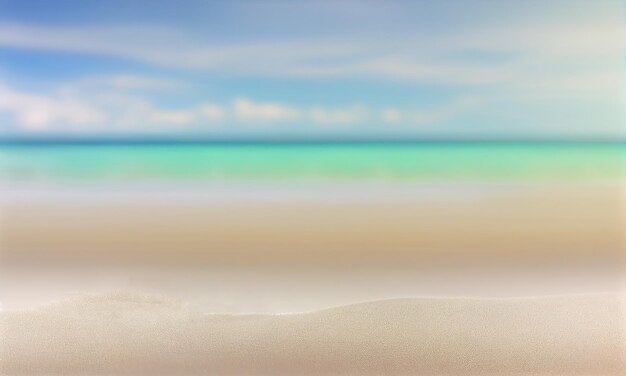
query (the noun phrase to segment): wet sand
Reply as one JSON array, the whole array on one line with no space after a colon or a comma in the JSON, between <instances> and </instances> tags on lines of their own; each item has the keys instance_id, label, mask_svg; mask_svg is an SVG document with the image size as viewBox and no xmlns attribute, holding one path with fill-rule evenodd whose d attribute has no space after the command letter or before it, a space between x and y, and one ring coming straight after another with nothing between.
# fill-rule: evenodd
<instances>
[{"instance_id":1,"label":"wet sand","mask_svg":"<svg viewBox=\"0 0 626 376\"><path fill-rule=\"evenodd\" d=\"M618 185L547 186L438 199L420 197L419 193L394 196L393 192L379 191L368 196L367 191L331 193L317 197L284 196L236 198L191 195L141 197L101 197L94 193L86 199L42 199L26 196L4 202L0 234L4 262L9 264L64 263L111 263L192 267L206 265L318 265L323 266L376 265L403 266L428 262L525 263L617 263L623 258L625 233L623 190Z\"/></svg>"}]
</instances>

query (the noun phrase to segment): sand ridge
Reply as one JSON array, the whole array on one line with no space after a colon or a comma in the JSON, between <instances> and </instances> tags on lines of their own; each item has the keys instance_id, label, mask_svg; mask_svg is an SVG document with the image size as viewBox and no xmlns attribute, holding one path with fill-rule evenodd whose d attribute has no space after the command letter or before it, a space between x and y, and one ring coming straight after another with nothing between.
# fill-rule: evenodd
<instances>
[{"instance_id":1,"label":"sand ridge","mask_svg":"<svg viewBox=\"0 0 626 376\"><path fill-rule=\"evenodd\" d=\"M514 299L416 298L385 300L348 305L315 312L280 315L214 315L197 312L180 302L162 297L129 293L116 293L94 296L82 296L33 310L1 312L0 317L2 334L1 369L3 375L53 374L64 375L93 374L125 375L152 374L235 374L274 375L278 374L343 375L362 374L497 375L622 375L626 371L624 313L624 296L612 294L583 295Z\"/></svg>"}]
</instances>

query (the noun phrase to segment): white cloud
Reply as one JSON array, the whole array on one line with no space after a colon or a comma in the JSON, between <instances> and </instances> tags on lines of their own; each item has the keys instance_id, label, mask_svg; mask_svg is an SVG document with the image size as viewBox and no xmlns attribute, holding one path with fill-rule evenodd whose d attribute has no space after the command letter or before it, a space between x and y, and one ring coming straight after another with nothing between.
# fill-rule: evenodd
<instances>
[{"instance_id":1,"label":"white cloud","mask_svg":"<svg viewBox=\"0 0 626 376\"><path fill-rule=\"evenodd\" d=\"M330 109L318 107L311 109L310 114L312 120L317 123L324 124L350 124L367 121L368 111L366 107L361 105L354 105L350 107L334 109Z\"/></svg>"},{"instance_id":2,"label":"white cloud","mask_svg":"<svg viewBox=\"0 0 626 376\"><path fill-rule=\"evenodd\" d=\"M205 103L200 106L196 109L200 118L208 120L214 120L212 121L222 120L225 115L225 111L221 106L211 103Z\"/></svg>"},{"instance_id":3,"label":"white cloud","mask_svg":"<svg viewBox=\"0 0 626 376\"><path fill-rule=\"evenodd\" d=\"M56 123L62 123L69 127L84 126L91 126L97 124L102 124L106 119L105 113L95 106L74 98L47 96L22 92L14 90L0 85L0 112L6 112L10 113L14 116L16 123L26 130L36 131L37 130L46 130L52 125Z\"/></svg>"},{"instance_id":4,"label":"white cloud","mask_svg":"<svg viewBox=\"0 0 626 376\"><path fill-rule=\"evenodd\" d=\"M175 126L205 126L216 124L222 120L224 116L224 109L216 104L207 102L197 106L174 108L166 108L160 107L145 99L140 96L108 92L102 95L97 96L96 101L111 114L109 126L121 129L136 129L141 128L145 129Z\"/></svg>"},{"instance_id":5,"label":"white cloud","mask_svg":"<svg viewBox=\"0 0 626 376\"><path fill-rule=\"evenodd\" d=\"M152 123L164 125L191 125L193 124L206 125L212 122L217 122L223 120L225 112L221 106L208 102L199 106L180 109L160 109L150 105L147 109L145 116L148 123L152 122Z\"/></svg>"},{"instance_id":6,"label":"white cloud","mask_svg":"<svg viewBox=\"0 0 626 376\"><path fill-rule=\"evenodd\" d=\"M380 112L380 119L385 123L391 124L414 125L435 125L459 116L464 115L479 108L485 104L485 99L473 96L465 96L440 105L429 108L401 110L394 107L383 108Z\"/></svg>"},{"instance_id":7,"label":"white cloud","mask_svg":"<svg viewBox=\"0 0 626 376\"><path fill-rule=\"evenodd\" d=\"M551 95L556 98L574 95L594 98L621 85L603 77L622 75L622 50L624 39L621 20L592 17L582 20L565 15L560 19L538 19L533 21L478 25L469 28L457 27L444 34L433 35L425 33L365 37L350 33L315 39L299 37L269 41L249 40L214 43L199 42L192 37L176 30L151 27L76 27L42 26L0 22L0 46L74 52L121 57L152 64L209 71L271 76L336 77L353 76L380 77L448 85L500 85L505 95L521 92L541 93L541 89L527 86L528 82L553 81ZM174 83L149 81L130 76L111 77L112 84L121 87L144 87L167 86ZM506 56L501 59L468 60L461 56L466 51ZM572 85L592 88L593 92L583 89L572 92L568 87Z\"/></svg>"},{"instance_id":8,"label":"white cloud","mask_svg":"<svg viewBox=\"0 0 626 376\"><path fill-rule=\"evenodd\" d=\"M404 115L408 123L421 124L433 124L440 123L446 120L477 108L485 102L481 98L475 97L462 97L448 103L434 108L424 110L410 111Z\"/></svg>"},{"instance_id":9,"label":"white cloud","mask_svg":"<svg viewBox=\"0 0 626 376\"><path fill-rule=\"evenodd\" d=\"M157 90L168 90L179 89L187 85L183 82L169 78L155 77L131 74L116 74L112 75L105 75L86 77L73 84L75 86L86 88L93 88L91 87L136 90L146 89Z\"/></svg>"},{"instance_id":10,"label":"white cloud","mask_svg":"<svg viewBox=\"0 0 626 376\"><path fill-rule=\"evenodd\" d=\"M254 102L245 98L237 98L233 103L233 110L237 118L241 120L248 121L292 121L301 117L301 111L296 108L288 106L283 104L266 102L264 103Z\"/></svg>"},{"instance_id":11,"label":"white cloud","mask_svg":"<svg viewBox=\"0 0 626 376\"><path fill-rule=\"evenodd\" d=\"M199 125L205 126L223 120L225 111L222 107L211 103L205 103L199 106L179 109L163 109L150 105L144 108L144 112L145 122L149 124L164 125L176 125L180 126Z\"/></svg>"},{"instance_id":12,"label":"white cloud","mask_svg":"<svg viewBox=\"0 0 626 376\"><path fill-rule=\"evenodd\" d=\"M386 108L381 111L381 118L384 122L389 123L396 123L402 120L402 115L400 111L398 109L394 108Z\"/></svg>"},{"instance_id":13,"label":"white cloud","mask_svg":"<svg viewBox=\"0 0 626 376\"><path fill-rule=\"evenodd\" d=\"M188 110L161 110L157 109L150 112L149 117L145 121L156 124L175 125L188 125L194 123L196 120L196 115L194 111Z\"/></svg>"},{"instance_id":14,"label":"white cloud","mask_svg":"<svg viewBox=\"0 0 626 376\"><path fill-rule=\"evenodd\" d=\"M272 123L270 124L301 122L307 124L334 125L365 124L374 124L381 120L385 123L420 124L436 124L477 108L483 101L474 97L464 97L438 107L422 110L402 110L395 107L377 109L358 104L345 107L299 107L284 103L257 101L245 98L236 98L229 107L211 102L205 102L198 105L174 108L170 107L161 107L135 93L107 90L95 93L86 88L75 88L68 93L61 90L62 94L35 94L16 90L7 86L0 86L0 112L10 113L15 119L16 124L24 130L44 130L71 131L90 130L129 131L159 129L173 127L205 127L213 125L229 126L234 121L243 121L251 123ZM380 114L377 119L372 114Z\"/></svg>"},{"instance_id":15,"label":"white cloud","mask_svg":"<svg viewBox=\"0 0 626 376\"><path fill-rule=\"evenodd\" d=\"M101 93L93 93L87 89L59 90L56 94L35 94L14 89L0 84L0 111L8 114L14 118L16 127L25 131L80 131L95 130L124 131L142 129L147 130L156 128L200 125L204 126L219 122L224 118L224 109L218 105L208 102L194 107L172 108L162 108L139 96L109 91ZM68 85L61 85L62 89Z\"/></svg>"}]
</instances>

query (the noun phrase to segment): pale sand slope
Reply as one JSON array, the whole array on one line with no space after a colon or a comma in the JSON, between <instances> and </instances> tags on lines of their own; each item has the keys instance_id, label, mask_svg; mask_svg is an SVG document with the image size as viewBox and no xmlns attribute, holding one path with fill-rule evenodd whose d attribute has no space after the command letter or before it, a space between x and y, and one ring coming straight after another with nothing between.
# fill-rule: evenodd
<instances>
[{"instance_id":1,"label":"pale sand slope","mask_svg":"<svg viewBox=\"0 0 626 376\"><path fill-rule=\"evenodd\" d=\"M310 313L282 315L207 315L194 312L175 302L156 297L127 294L111 294L78 298L31 311L3 312L0 316L2 327L1 373L5 375L29 374L132 375L282 374L349 375L357 374L500 375L626 375L624 317L624 297L616 295L595 295L510 299L462 299L426 298L385 300L351 305Z\"/></svg>"}]
</instances>

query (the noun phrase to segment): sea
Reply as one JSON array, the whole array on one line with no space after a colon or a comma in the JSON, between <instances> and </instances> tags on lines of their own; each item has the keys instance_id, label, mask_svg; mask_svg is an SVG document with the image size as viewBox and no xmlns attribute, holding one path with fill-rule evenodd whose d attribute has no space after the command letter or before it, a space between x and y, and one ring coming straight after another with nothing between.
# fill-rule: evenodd
<instances>
[{"instance_id":1,"label":"sea","mask_svg":"<svg viewBox=\"0 0 626 376\"><path fill-rule=\"evenodd\" d=\"M0 145L0 179L5 183L138 183L176 182L184 185L198 183L276 182L282 183L333 182L457 182L590 181L614 180L623 178L626 147L623 143L607 142L264 142L49 142L5 142Z\"/></svg>"}]
</instances>

